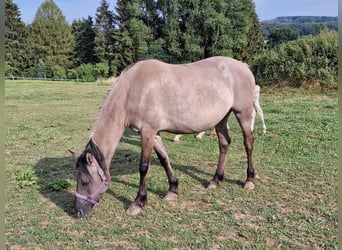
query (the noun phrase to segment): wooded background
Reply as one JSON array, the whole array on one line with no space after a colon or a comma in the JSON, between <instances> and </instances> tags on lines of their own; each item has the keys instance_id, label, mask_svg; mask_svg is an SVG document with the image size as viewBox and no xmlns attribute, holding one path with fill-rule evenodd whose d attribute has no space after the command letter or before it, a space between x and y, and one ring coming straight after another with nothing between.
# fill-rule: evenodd
<instances>
[{"instance_id":1,"label":"wooded background","mask_svg":"<svg viewBox=\"0 0 342 250\"><path fill-rule=\"evenodd\" d=\"M272 21L260 22L256 13L253 0L213 0L209 1L197 0L118 0L113 11L109 7L108 1L102 0L94 18L90 16L78 20L74 20L71 25L67 23L66 18L53 0L47 0L41 4L32 23L26 24L22 22L19 7L11 0L6 0L5 39L5 72L7 77L29 77L45 79L74 79L86 81L94 81L99 78L105 78L118 75L125 67L141 59L150 58L158 59L171 63L187 63L217 55L229 56L249 63L260 85L287 84L300 87L303 83L318 84L322 87L337 84L337 17L280 17Z\"/></svg>"}]
</instances>

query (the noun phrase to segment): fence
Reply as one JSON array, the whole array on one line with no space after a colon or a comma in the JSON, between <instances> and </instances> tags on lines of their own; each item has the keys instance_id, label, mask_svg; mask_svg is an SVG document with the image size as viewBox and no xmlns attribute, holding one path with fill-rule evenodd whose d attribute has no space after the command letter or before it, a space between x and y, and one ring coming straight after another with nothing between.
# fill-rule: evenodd
<instances>
[{"instance_id":1,"label":"fence","mask_svg":"<svg viewBox=\"0 0 342 250\"><path fill-rule=\"evenodd\" d=\"M81 82L95 82L93 81L89 81L81 79L67 79L51 78L41 78L23 77L13 76L9 77L7 76L6 75L5 80L31 80L48 81L64 81Z\"/></svg>"}]
</instances>

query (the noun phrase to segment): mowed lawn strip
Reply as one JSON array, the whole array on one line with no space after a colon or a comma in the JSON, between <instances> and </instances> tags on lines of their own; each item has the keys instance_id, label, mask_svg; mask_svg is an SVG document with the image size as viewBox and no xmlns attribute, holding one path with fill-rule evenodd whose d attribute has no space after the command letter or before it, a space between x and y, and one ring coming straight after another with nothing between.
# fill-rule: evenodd
<instances>
[{"instance_id":1,"label":"mowed lawn strip","mask_svg":"<svg viewBox=\"0 0 342 250\"><path fill-rule=\"evenodd\" d=\"M5 123L6 127L5 158L6 163L5 212L6 248L11 249L314 249L337 249L337 92L322 93L310 90L262 88L260 100L264 113L268 133L262 134L261 123L257 116L255 127L254 164L257 172L256 187L255 191L246 191L241 187L246 177L246 159L241 131L233 114L229 119L230 134L232 138L224 180L219 189L213 190L204 189L214 175L218 158L217 138L209 135L210 131L200 140L191 135L182 136L180 144L173 144L173 135L165 132L161 133L179 183L179 199L169 204L162 199L168 188L167 178L154 153L148 181L148 203L141 214L135 217L128 217L124 212L135 197L139 183L139 173L138 168L140 149L139 135L127 130L118 147L111 164L112 185L91 217L85 220L77 220L72 216L76 184L75 177L75 160L68 154L68 149L80 152L84 149L95 114L110 85L90 83L29 81L6 81Z\"/></svg>"}]
</instances>

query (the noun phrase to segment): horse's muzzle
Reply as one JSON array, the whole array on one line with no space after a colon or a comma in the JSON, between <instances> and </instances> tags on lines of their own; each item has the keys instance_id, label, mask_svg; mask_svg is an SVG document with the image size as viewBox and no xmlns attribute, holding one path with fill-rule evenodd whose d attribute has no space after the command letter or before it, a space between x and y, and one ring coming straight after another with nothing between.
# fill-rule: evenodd
<instances>
[{"instance_id":1,"label":"horse's muzzle","mask_svg":"<svg viewBox=\"0 0 342 250\"><path fill-rule=\"evenodd\" d=\"M77 219L80 219L90 217L91 213L91 209L87 210L89 209L78 209L80 210L76 210L76 214L75 215Z\"/></svg>"},{"instance_id":2,"label":"horse's muzzle","mask_svg":"<svg viewBox=\"0 0 342 250\"><path fill-rule=\"evenodd\" d=\"M89 203L83 200L76 198L75 201L75 205L74 209L75 213L75 217L78 219L90 217L90 216L92 212L92 208L93 206Z\"/></svg>"}]
</instances>

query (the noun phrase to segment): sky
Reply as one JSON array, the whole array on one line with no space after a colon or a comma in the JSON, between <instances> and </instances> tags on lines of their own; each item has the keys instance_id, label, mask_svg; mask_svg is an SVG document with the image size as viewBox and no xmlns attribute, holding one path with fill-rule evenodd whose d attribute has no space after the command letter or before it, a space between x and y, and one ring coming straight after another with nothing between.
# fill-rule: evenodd
<instances>
[{"instance_id":1,"label":"sky","mask_svg":"<svg viewBox=\"0 0 342 250\"><path fill-rule=\"evenodd\" d=\"M256 7L256 11L260 21L272 19L281 16L338 16L338 0L253 0ZM100 5L101 0L54 0L54 1L60 9L70 24L76 19L87 18L88 16L95 17L96 10ZM38 8L44 0L12 0L18 6L21 13L21 19L27 24L32 23ZM115 0L106 0L110 5L110 9L114 11L114 6Z\"/></svg>"}]
</instances>

